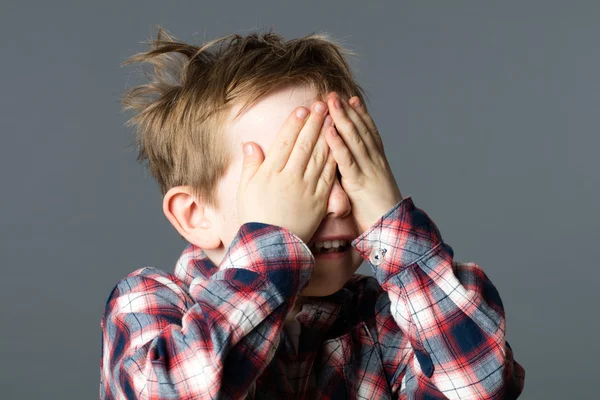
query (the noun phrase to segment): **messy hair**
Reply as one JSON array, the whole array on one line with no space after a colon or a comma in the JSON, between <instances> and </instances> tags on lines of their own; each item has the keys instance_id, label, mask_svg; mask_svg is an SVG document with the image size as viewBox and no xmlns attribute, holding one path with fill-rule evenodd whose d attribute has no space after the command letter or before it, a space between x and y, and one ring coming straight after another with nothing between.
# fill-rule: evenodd
<instances>
[{"instance_id":1,"label":"messy hair","mask_svg":"<svg viewBox=\"0 0 600 400\"><path fill-rule=\"evenodd\" d=\"M344 99L356 95L365 103L366 93L357 83L346 60L347 56L356 54L335 42L325 33L315 33L285 42L282 36L271 31L261 34L254 32L246 35L232 34L198 45L193 45L179 41L158 25L157 39L149 42L150 48L147 52L137 53L125 61L121 66L139 62L149 62L154 68L153 75L144 70L148 83L128 89L121 97L122 111L133 110L134 114L126 123L127 127L135 126L135 145L138 150L137 162L147 161L150 173L156 179L163 197L171 187L183 185L188 186L192 194L206 206L219 210L216 188L220 180L226 173L236 151L223 129L234 105L242 105L234 120L256 101L276 90L292 85L310 85L322 100L329 91L337 91Z\"/></svg>"}]
</instances>

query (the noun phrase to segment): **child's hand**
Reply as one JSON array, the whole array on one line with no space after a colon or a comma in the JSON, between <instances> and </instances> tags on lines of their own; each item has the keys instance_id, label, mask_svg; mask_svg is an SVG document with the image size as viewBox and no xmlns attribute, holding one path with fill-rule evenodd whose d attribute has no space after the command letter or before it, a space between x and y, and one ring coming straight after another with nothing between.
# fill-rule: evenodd
<instances>
[{"instance_id":1,"label":"child's hand","mask_svg":"<svg viewBox=\"0 0 600 400\"><path fill-rule=\"evenodd\" d=\"M320 134L332 123L331 117L327 116L327 105L320 100L312 104L312 112L304 107L298 107L289 116L271 146L265 159L262 149L255 142L245 142L244 147L251 145L253 153L244 157L242 174L237 194L238 214L241 224L248 222L261 222L284 227L307 243L319 227L326 212L328 198L336 176L336 162L332 156L324 136ZM311 116L298 116L297 111L303 111ZM316 110L319 104L322 111Z\"/></svg>"},{"instance_id":2,"label":"child's hand","mask_svg":"<svg viewBox=\"0 0 600 400\"><path fill-rule=\"evenodd\" d=\"M348 100L351 106L334 92L328 94L327 99L329 111L335 125L326 130L326 138L342 176L341 184L351 202L353 213L362 232L366 230L403 198L401 194L385 155L382 140L372 119L369 115L364 105L359 102L357 95ZM338 100L341 108L335 107Z\"/></svg>"}]
</instances>

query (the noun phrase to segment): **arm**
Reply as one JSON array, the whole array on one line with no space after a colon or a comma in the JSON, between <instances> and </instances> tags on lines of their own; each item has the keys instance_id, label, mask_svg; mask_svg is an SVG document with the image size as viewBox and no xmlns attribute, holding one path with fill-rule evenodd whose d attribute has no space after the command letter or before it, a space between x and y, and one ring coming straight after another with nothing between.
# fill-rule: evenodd
<instances>
[{"instance_id":1,"label":"arm","mask_svg":"<svg viewBox=\"0 0 600 400\"><path fill-rule=\"evenodd\" d=\"M219 270L208 278L200 276L193 278L187 292L184 283L174 275L149 267L135 271L119 282L109 296L102 322L102 344L100 398L161 399L241 398L251 389L252 385L271 360L278 345L284 320L300 292L306 285L314 267L314 258L302 240L285 228L256 222L243 224L222 261ZM191 257L197 248L187 247Z\"/></svg>"},{"instance_id":2,"label":"arm","mask_svg":"<svg viewBox=\"0 0 600 400\"><path fill-rule=\"evenodd\" d=\"M377 326L380 345L384 361L396 371L388 376L393 391L405 391L408 398L424 398L483 399L515 398L523 391L525 370L513 358L512 351L505 339L505 315L502 302L495 287L476 263L454 263L452 248L443 242L438 229L425 212L415 207L410 196L399 202L352 243L364 259L370 262L377 279L389 298L387 316L385 311L378 316Z\"/></svg>"}]
</instances>

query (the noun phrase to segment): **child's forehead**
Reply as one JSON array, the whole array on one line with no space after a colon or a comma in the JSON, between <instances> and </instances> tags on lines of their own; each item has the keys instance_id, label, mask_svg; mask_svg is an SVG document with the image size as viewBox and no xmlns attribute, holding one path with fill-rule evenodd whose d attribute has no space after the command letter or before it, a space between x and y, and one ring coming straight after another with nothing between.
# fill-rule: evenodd
<instances>
[{"instance_id":1,"label":"child's forehead","mask_svg":"<svg viewBox=\"0 0 600 400\"><path fill-rule=\"evenodd\" d=\"M307 85L300 85L283 88L273 92L262 98L243 113L252 119L261 118L265 118L273 116L283 116L285 120L296 107L303 106L309 108L319 97L316 90Z\"/></svg>"},{"instance_id":2,"label":"child's forehead","mask_svg":"<svg viewBox=\"0 0 600 400\"><path fill-rule=\"evenodd\" d=\"M293 86L275 91L264 97L247 109L236 119L230 123L229 129L234 137L241 141L255 141L264 148L270 144L275 138L283 125L294 109L300 106L310 109L313 103L320 98L317 92L309 86ZM230 115L235 115L241 107L241 104L234 107Z\"/></svg>"}]
</instances>

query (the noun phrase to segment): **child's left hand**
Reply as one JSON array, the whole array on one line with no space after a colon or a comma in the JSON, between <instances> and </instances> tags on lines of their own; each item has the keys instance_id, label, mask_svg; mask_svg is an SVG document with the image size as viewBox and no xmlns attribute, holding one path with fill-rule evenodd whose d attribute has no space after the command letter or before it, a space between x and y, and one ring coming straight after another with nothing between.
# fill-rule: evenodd
<instances>
[{"instance_id":1,"label":"child's left hand","mask_svg":"<svg viewBox=\"0 0 600 400\"><path fill-rule=\"evenodd\" d=\"M335 93L331 91L327 96L326 101L335 126L329 127L325 134L333 156L337 163L342 176L341 183L350 200L353 212L362 233L373 224L403 198L401 194L385 155L382 140L374 123L363 104L359 102L356 95L347 102ZM338 100L341 108L335 107Z\"/></svg>"}]
</instances>

